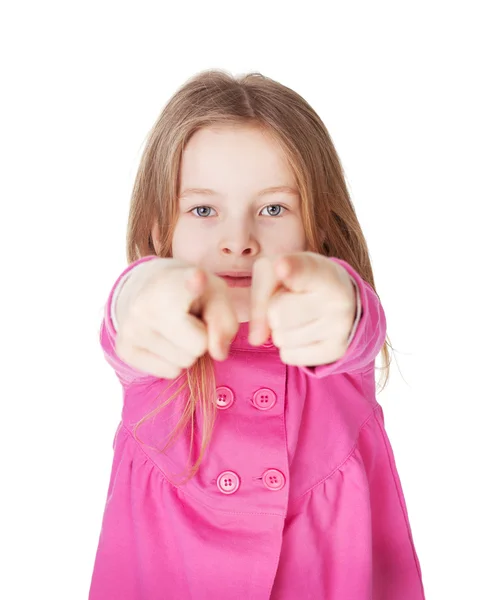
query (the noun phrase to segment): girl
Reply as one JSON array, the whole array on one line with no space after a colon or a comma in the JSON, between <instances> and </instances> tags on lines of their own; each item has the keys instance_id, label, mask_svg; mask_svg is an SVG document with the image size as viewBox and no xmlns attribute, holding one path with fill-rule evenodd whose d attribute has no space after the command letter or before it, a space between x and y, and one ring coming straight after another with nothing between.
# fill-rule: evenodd
<instances>
[{"instance_id":1,"label":"girl","mask_svg":"<svg viewBox=\"0 0 497 600\"><path fill-rule=\"evenodd\" d=\"M253 600L420 600L424 597L420 568L413 542L405 501L375 390L375 358L381 349L388 364L385 316L376 290L367 246L346 188L342 168L325 125L305 100L292 90L258 73L236 78L217 69L194 76L172 97L152 129L138 171L131 204L127 243L129 264L111 288L100 333L103 350L123 387L123 415L114 440L114 460L90 591L90 600L236 599Z\"/></svg>"}]
</instances>

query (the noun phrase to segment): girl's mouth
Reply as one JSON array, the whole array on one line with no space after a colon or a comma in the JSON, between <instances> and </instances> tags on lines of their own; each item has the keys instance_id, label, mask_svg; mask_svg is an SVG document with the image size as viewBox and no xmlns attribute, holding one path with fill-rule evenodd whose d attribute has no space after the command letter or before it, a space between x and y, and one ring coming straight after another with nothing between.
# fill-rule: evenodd
<instances>
[{"instance_id":1,"label":"girl's mouth","mask_svg":"<svg viewBox=\"0 0 497 600\"><path fill-rule=\"evenodd\" d=\"M239 277L223 275L219 276L226 281L229 287L251 287L252 277L250 276L245 276Z\"/></svg>"}]
</instances>

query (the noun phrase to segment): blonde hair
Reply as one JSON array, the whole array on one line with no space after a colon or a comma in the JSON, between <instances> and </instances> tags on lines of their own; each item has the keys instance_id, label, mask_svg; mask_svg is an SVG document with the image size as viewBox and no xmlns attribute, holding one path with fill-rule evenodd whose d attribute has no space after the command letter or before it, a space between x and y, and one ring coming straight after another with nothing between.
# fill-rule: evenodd
<instances>
[{"instance_id":1,"label":"blonde hair","mask_svg":"<svg viewBox=\"0 0 497 600\"><path fill-rule=\"evenodd\" d=\"M309 250L346 260L376 292L374 279L366 241L347 190L343 169L326 127L311 106L295 91L257 72L236 77L222 70L202 71L188 80L169 100L148 135L132 193L127 232L127 258L130 263L145 255L171 256L172 237L178 211L179 179L182 152L192 135L202 127L223 124L257 126L274 139L285 152L297 183L302 203L301 213ZM191 479L197 472L211 438L216 418L216 385L212 360L207 353L181 375L185 380L176 392L136 425L135 432L142 423L167 405L186 387L190 390L182 415L163 451L171 444L190 422L190 458L195 435L195 415L198 410L202 418L201 446L198 459L191 468L187 480ZM389 376L389 340L387 336L382 352L385 361L384 388ZM160 234L160 247L156 250L152 237L153 221L157 221Z\"/></svg>"}]
</instances>

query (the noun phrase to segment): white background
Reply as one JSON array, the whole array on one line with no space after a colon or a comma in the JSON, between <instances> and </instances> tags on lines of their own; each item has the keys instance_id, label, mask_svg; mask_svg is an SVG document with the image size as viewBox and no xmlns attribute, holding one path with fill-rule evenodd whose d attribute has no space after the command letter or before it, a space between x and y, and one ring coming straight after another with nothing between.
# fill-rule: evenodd
<instances>
[{"instance_id":1,"label":"white background","mask_svg":"<svg viewBox=\"0 0 497 600\"><path fill-rule=\"evenodd\" d=\"M491 2L260 2L186 2L60 2L3 3L0 15L1 102L0 121L1 180L0 203L2 356L1 365L1 597L9 600L30 598L87 599L110 473L113 437L120 417L122 389L99 349L98 330L110 287L126 265L125 235L131 189L145 138L166 101L186 79L204 68L218 67L236 74L257 70L296 90L307 99L325 121L343 163L352 198L369 246L378 292L382 300L394 353L389 386L379 394L404 491L428 600L496 598L496 461L494 425L496 390L495 264L496 166L495 19L491 18Z\"/></svg>"}]
</instances>

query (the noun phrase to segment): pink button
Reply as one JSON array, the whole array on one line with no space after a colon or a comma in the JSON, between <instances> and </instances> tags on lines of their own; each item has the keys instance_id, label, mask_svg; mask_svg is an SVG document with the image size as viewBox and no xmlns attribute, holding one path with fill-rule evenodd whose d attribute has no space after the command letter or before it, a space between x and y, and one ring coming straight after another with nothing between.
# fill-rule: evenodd
<instances>
[{"instance_id":1,"label":"pink button","mask_svg":"<svg viewBox=\"0 0 497 600\"><path fill-rule=\"evenodd\" d=\"M268 489L277 491L283 488L286 482L285 477L281 471L274 469L269 469L264 473L262 478L264 484Z\"/></svg>"},{"instance_id":2,"label":"pink button","mask_svg":"<svg viewBox=\"0 0 497 600\"><path fill-rule=\"evenodd\" d=\"M260 410L269 410L275 405L276 401L276 394L271 390L267 388L262 388L255 393L253 397L253 404Z\"/></svg>"},{"instance_id":3,"label":"pink button","mask_svg":"<svg viewBox=\"0 0 497 600\"><path fill-rule=\"evenodd\" d=\"M225 386L221 386L216 388L216 394L217 392L216 401L217 408L223 410L229 408L233 404L234 400L234 395L231 389Z\"/></svg>"},{"instance_id":4,"label":"pink button","mask_svg":"<svg viewBox=\"0 0 497 600\"><path fill-rule=\"evenodd\" d=\"M269 348L274 347L274 345L272 341L271 336L267 341L262 344L261 346L265 348Z\"/></svg>"},{"instance_id":5,"label":"pink button","mask_svg":"<svg viewBox=\"0 0 497 600\"><path fill-rule=\"evenodd\" d=\"M217 481L217 485L220 491L225 494L231 494L237 491L240 484L240 480L237 474L231 471L225 471L218 477Z\"/></svg>"}]
</instances>

